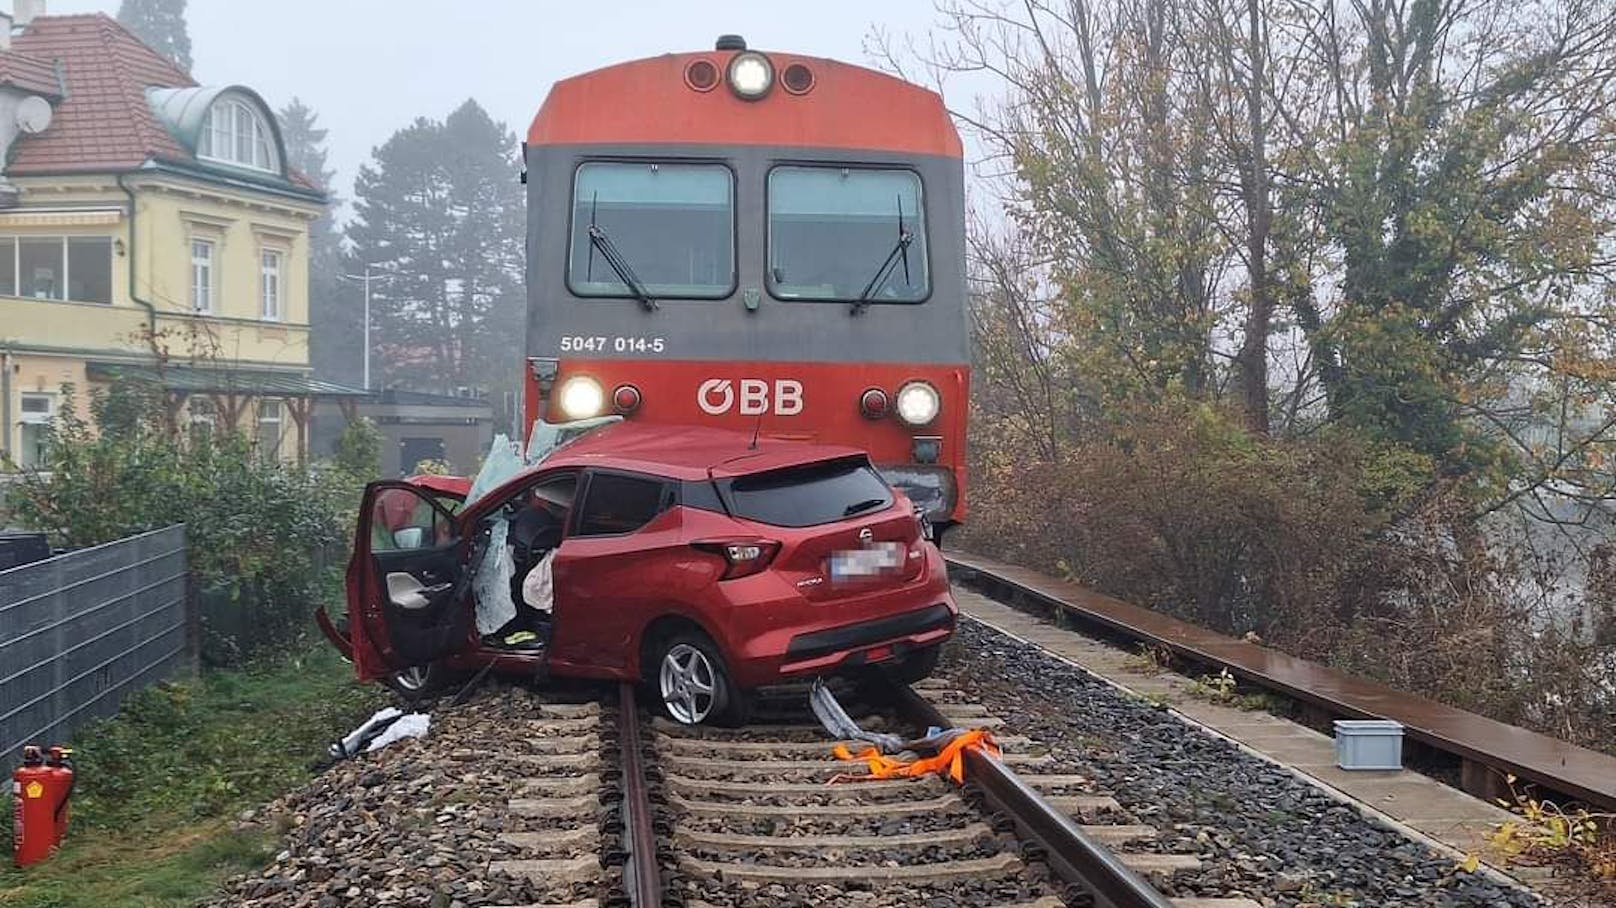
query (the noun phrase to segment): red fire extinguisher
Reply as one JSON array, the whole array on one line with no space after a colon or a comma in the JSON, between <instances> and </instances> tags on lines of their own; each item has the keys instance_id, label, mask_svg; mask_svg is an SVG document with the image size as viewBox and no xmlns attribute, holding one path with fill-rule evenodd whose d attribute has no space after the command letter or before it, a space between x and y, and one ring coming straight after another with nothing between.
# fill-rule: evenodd
<instances>
[{"instance_id":1,"label":"red fire extinguisher","mask_svg":"<svg viewBox=\"0 0 1616 908\"><path fill-rule=\"evenodd\" d=\"M67 749L53 748L49 764L39 745L26 745L23 754L23 764L13 773L14 843L14 862L19 867L26 867L49 857L59 844L66 828L68 800L73 786L73 774Z\"/></svg>"},{"instance_id":2,"label":"red fire extinguisher","mask_svg":"<svg viewBox=\"0 0 1616 908\"><path fill-rule=\"evenodd\" d=\"M53 771L57 790L61 792L55 811L56 846L65 840L69 822L69 804L75 781L71 758L73 751L65 746L58 745L50 747L47 753L46 766Z\"/></svg>"}]
</instances>

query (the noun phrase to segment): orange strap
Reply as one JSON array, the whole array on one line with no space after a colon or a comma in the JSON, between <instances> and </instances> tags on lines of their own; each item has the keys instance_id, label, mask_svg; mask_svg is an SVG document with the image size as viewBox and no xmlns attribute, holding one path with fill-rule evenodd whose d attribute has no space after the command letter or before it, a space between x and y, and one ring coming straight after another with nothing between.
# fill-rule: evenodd
<instances>
[{"instance_id":1,"label":"orange strap","mask_svg":"<svg viewBox=\"0 0 1616 908\"><path fill-rule=\"evenodd\" d=\"M955 782L962 784L964 779L963 754L967 748L980 748L998 758L1000 750L990 734L978 728L958 735L932 757L906 761L883 755L875 747L867 747L854 755L845 745L837 744L833 751L838 759L849 761L863 761L868 765L871 777L882 779L918 776L933 773L945 774Z\"/></svg>"}]
</instances>

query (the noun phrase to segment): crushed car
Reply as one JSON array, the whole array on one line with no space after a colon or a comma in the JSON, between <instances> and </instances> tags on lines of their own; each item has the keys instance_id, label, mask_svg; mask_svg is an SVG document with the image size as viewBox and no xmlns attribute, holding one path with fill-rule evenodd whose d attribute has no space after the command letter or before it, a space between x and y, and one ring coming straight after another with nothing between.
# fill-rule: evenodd
<instances>
[{"instance_id":1,"label":"crushed car","mask_svg":"<svg viewBox=\"0 0 1616 908\"><path fill-rule=\"evenodd\" d=\"M858 671L877 665L910 682L930 675L958 617L940 552L926 540L922 517L857 448L753 437L726 430L617 422L574 437L482 494L466 478L437 476L371 483L365 491L347 575L348 622L341 630L320 614L322 629L352 661L361 680L381 680L412 698L476 671L644 682L671 720L687 724L741 722L753 688Z\"/></svg>"}]
</instances>

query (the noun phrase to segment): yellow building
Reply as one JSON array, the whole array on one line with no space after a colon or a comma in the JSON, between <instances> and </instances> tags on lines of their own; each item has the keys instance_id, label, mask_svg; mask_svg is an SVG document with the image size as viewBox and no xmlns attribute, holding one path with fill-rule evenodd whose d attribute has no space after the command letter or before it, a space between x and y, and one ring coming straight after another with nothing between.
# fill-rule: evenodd
<instances>
[{"instance_id":1,"label":"yellow building","mask_svg":"<svg viewBox=\"0 0 1616 908\"><path fill-rule=\"evenodd\" d=\"M18 1L16 22L0 22L0 201L0 365L0 446L24 467L38 461L44 429L61 403L62 386L73 385L84 408L89 387L124 376L161 382L176 418L253 432L264 451L291 458L306 450L307 425L316 400L351 401L362 392L312 380L308 346L309 224L325 211L326 196L287 165L275 115L247 86L201 86L106 15L43 16L43 3Z\"/></svg>"}]
</instances>

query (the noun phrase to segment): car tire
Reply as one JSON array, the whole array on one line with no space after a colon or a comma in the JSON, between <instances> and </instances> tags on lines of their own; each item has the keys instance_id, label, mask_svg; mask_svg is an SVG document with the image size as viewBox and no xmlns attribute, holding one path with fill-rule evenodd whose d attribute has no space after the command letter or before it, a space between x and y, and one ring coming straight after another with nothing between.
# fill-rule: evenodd
<instances>
[{"instance_id":1,"label":"car tire","mask_svg":"<svg viewBox=\"0 0 1616 908\"><path fill-rule=\"evenodd\" d=\"M736 687L717 647L707 636L698 633L683 632L670 635L657 649L646 680L663 713L674 722L686 725L709 724L731 726L741 724L745 719L746 701L744 693Z\"/></svg>"},{"instance_id":2,"label":"car tire","mask_svg":"<svg viewBox=\"0 0 1616 908\"><path fill-rule=\"evenodd\" d=\"M415 666L387 676L383 679L383 683L408 703L414 703L430 697L442 690L450 682L449 673L436 663L428 663L423 665Z\"/></svg>"}]
</instances>

